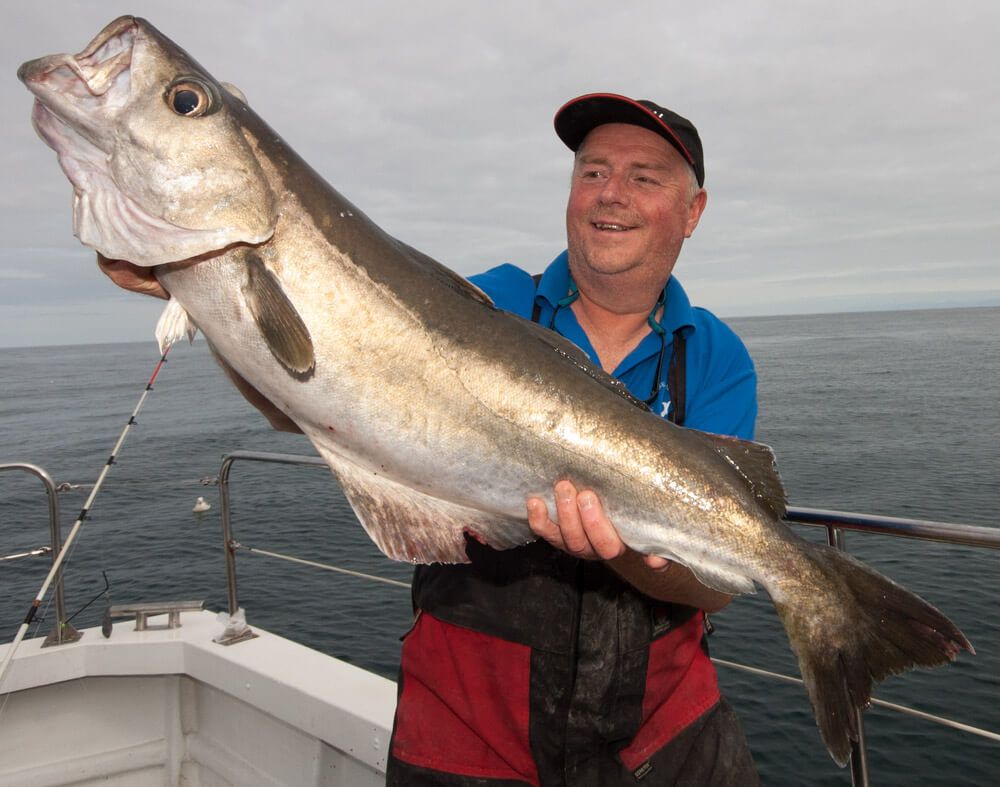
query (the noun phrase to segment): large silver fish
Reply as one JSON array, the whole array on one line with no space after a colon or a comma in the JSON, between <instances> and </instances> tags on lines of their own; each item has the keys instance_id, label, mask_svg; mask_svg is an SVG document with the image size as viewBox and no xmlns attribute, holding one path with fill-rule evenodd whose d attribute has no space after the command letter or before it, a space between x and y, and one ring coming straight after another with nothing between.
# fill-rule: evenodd
<instances>
[{"instance_id":1,"label":"large silver fish","mask_svg":"<svg viewBox=\"0 0 1000 787\"><path fill-rule=\"evenodd\" d=\"M676 427L647 411L567 341L526 321L494 309L488 298L454 273L383 232L315 173L251 110L240 92L215 80L192 58L143 20L125 16L109 24L79 55L53 55L23 64L18 75L36 96L33 121L74 186L74 230L83 243L107 256L150 267L172 297L170 312L200 329L235 382L284 414L306 434L334 471L365 529L387 556L415 562L464 562L466 531L500 549L529 542L524 500L532 494L550 498L553 482L564 477L597 491L624 541L639 552L666 556L689 567L705 585L733 595L763 586L774 601L795 650L823 738L837 763L846 763L856 731L851 710L867 705L873 681L917 665L937 665L972 647L960 631L935 608L845 554L800 540L782 522L786 499L768 447Z\"/></svg>"}]
</instances>

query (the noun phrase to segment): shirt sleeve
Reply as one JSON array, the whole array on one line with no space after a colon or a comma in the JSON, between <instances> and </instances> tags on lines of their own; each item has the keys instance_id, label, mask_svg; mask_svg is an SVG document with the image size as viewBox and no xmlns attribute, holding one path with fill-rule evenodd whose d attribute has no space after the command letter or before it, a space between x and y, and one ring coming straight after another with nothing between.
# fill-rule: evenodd
<instances>
[{"instance_id":1,"label":"shirt sleeve","mask_svg":"<svg viewBox=\"0 0 1000 787\"><path fill-rule=\"evenodd\" d=\"M709 314L712 322L698 327L695 333L696 341L689 344L686 414L684 425L690 428L752 440L754 436L757 411L757 378L753 362L741 339L726 325ZM697 369L700 373L692 375Z\"/></svg>"},{"instance_id":2,"label":"shirt sleeve","mask_svg":"<svg viewBox=\"0 0 1000 787\"><path fill-rule=\"evenodd\" d=\"M532 275L508 262L481 273L468 277L469 281L489 295L497 308L529 319L533 309L535 291L535 285Z\"/></svg>"}]
</instances>

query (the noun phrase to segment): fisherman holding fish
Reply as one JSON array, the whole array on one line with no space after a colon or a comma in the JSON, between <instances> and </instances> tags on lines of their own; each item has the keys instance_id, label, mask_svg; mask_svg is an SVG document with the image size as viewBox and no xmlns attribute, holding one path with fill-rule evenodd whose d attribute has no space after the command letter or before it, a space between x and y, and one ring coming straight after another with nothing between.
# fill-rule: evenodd
<instances>
[{"instance_id":1,"label":"fisherman holding fish","mask_svg":"<svg viewBox=\"0 0 1000 787\"><path fill-rule=\"evenodd\" d=\"M759 781L738 720L720 693L705 643L705 611L718 611L731 597L703 586L683 565L627 550L594 492L561 481L555 485L555 512L540 497L528 500L529 524L544 541L501 552L469 540L470 565L418 566L413 587L418 618L403 647L400 695L388 781L392 785L523 783L608 786L631 784L751 785ZM740 339L710 312L692 307L672 271L684 240L693 234L706 203L702 146L696 128L686 119L651 102L595 93L568 101L555 116L556 132L575 155L566 217L568 246L537 279L508 264L471 278L499 306L564 334L657 414L696 429L752 439L756 413L756 378L752 362Z\"/></svg>"},{"instance_id":2,"label":"fisherman holding fish","mask_svg":"<svg viewBox=\"0 0 1000 787\"><path fill-rule=\"evenodd\" d=\"M720 610L732 597L703 586L683 565L627 550L594 492L561 481L554 486L555 512L539 497L526 501L531 529L544 540L502 552L468 539L469 565L419 565L412 585L417 619L402 648L401 690L386 784L403 785L518 783L584 785L646 784L751 785L758 779L739 721L721 694L707 651L705 613ZM538 278L508 264L471 278L501 308L531 319L570 339L656 413L676 424L752 440L756 413L756 378L752 362L739 337L708 311L692 307L672 272L684 240L693 234L706 204L702 144L690 121L656 104L611 94L590 94L569 101L555 116L556 132L575 155L566 217L568 246ZM166 298L149 269L99 257L102 270L121 286ZM240 387L253 404L255 391Z\"/></svg>"},{"instance_id":3,"label":"fisherman holding fish","mask_svg":"<svg viewBox=\"0 0 1000 787\"><path fill-rule=\"evenodd\" d=\"M567 247L538 278L507 264L468 281L387 233L319 176L253 111L240 91L211 77L193 58L144 20L126 15L110 22L80 53L47 55L22 64L17 74L35 97L31 120L72 184L74 231L116 284L170 299L156 331L162 348L199 329L232 382L277 428L304 433L329 466L364 529L387 557L419 564L412 592L418 614L403 644L397 713L386 777L390 785L495 785L752 784L757 780L742 731L720 693L705 643L705 616L737 594L766 589L788 636L824 743L839 766L848 762L874 682L908 669L946 663L973 646L952 621L927 602L838 549L801 539L784 522L787 499L769 447L751 442L756 406L754 366L738 337L709 312L692 307L672 272L683 242L696 228L706 201L702 147L693 124L656 104L607 93L571 99L555 116L556 132L575 154L567 214Z\"/></svg>"}]
</instances>

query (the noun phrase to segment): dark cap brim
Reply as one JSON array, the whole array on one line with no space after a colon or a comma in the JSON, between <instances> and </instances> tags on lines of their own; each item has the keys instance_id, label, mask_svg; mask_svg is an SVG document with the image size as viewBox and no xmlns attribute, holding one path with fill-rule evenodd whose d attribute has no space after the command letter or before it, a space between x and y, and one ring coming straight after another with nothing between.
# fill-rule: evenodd
<instances>
[{"instance_id":1,"label":"dark cap brim","mask_svg":"<svg viewBox=\"0 0 1000 787\"><path fill-rule=\"evenodd\" d=\"M557 135L574 152L578 150L587 134L597 126L609 123L623 123L641 126L661 136L676 149L694 170L699 186L704 185L704 168L700 139L694 126L687 120L667 110L658 113L638 102L623 95L604 93L595 93L581 96L571 100L562 106L555 115L554 124ZM671 127L671 120L677 128Z\"/></svg>"}]
</instances>

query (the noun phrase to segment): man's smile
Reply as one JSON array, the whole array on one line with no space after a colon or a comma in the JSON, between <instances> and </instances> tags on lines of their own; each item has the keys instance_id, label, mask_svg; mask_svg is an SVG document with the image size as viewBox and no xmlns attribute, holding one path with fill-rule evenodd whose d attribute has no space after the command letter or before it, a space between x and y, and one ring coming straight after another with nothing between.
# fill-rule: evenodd
<instances>
[{"instance_id":1,"label":"man's smile","mask_svg":"<svg viewBox=\"0 0 1000 787\"><path fill-rule=\"evenodd\" d=\"M623 232L631 230L635 228L634 226L627 225L619 223L596 221L598 222L592 222L592 226L601 231L619 232Z\"/></svg>"}]
</instances>

